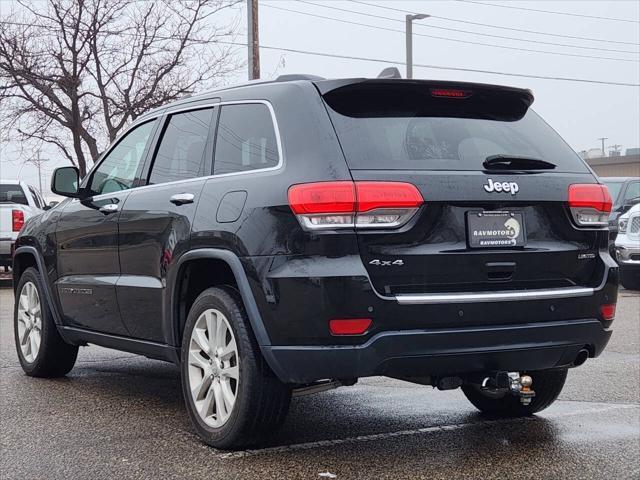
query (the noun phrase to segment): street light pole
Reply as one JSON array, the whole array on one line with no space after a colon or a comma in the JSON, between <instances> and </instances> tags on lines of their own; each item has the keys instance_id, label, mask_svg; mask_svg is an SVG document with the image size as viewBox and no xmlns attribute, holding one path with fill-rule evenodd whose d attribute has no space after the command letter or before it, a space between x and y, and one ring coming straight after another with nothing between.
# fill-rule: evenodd
<instances>
[{"instance_id":1,"label":"street light pole","mask_svg":"<svg viewBox=\"0 0 640 480\"><path fill-rule=\"evenodd\" d=\"M601 141L601 146L602 156L604 157L606 156L605 152L605 148L604 144L606 139L607 141L608 137L601 137L597 139Z\"/></svg>"},{"instance_id":2,"label":"street light pole","mask_svg":"<svg viewBox=\"0 0 640 480\"><path fill-rule=\"evenodd\" d=\"M405 32L406 36L406 78L409 79L413 78L413 67L412 28L412 24L413 20L417 20L424 19L429 17L429 15L423 14L410 14L406 16L406 28Z\"/></svg>"}]
</instances>

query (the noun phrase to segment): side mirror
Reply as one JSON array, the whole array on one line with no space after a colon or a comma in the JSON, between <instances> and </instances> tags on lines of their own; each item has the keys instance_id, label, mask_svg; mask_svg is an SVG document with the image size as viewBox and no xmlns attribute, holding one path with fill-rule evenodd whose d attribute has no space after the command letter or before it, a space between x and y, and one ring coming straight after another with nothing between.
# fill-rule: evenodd
<instances>
[{"instance_id":1,"label":"side mirror","mask_svg":"<svg viewBox=\"0 0 640 480\"><path fill-rule=\"evenodd\" d=\"M51 182L51 189L53 193L66 197L77 198L79 193L78 187L79 183L79 172L77 168L72 166L67 167L61 167L56 169L53 174Z\"/></svg>"}]
</instances>

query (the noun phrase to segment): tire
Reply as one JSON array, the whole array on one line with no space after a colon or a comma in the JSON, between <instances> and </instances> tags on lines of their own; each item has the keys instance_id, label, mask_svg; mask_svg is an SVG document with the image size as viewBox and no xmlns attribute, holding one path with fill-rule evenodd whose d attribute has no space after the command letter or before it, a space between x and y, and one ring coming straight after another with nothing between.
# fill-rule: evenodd
<instances>
[{"instance_id":1,"label":"tire","mask_svg":"<svg viewBox=\"0 0 640 480\"><path fill-rule=\"evenodd\" d=\"M16 290L14 310L14 335L17 354L23 370L28 376L49 378L65 376L73 367L77 357L78 347L65 342L59 334L44 294L44 288L40 274L35 268L30 267L25 270L20 278Z\"/></svg>"},{"instance_id":2,"label":"tire","mask_svg":"<svg viewBox=\"0 0 640 480\"><path fill-rule=\"evenodd\" d=\"M631 290L640 290L640 268L630 268L620 267L620 282L622 286L626 289Z\"/></svg>"},{"instance_id":3,"label":"tire","mask_svg":"<svg viewBox=\"0 0 640 480\"><path fill-rule=\"evenodd\" d=\"M181 377L183 394L188 413L197 433L206 444L221 449L237 449L258 443L282 424L288 411L291 397L291 389L277 379L264 360L254 337L242 302L237 292L231 287L208 288L198 296L191 308L184 328L181 353ZM215 354L209 357L207 349ZM230 353L235 345L236 354ZM215 329L217 335L208 334ZM225 327L219 326L226 320Z\"/></svg>"},{"instance_id":4,"label":"tire","mask_svg":"<svg viewBox=\"0 0 640 480\"><path fill-rule=\"evenodd\" d=\"M501 397L494 397L482 391L475 385L463 385L462 391L470 402L479 410L484 413L496 416L511 417L529 416L541 411L548 407L556 400L563 388L567 375L567 369L556 369L530 372L526 373L531 376L533 381L532 385L535 395L529 405L524 405L520 402L520 398L507 392Z\"/></svg>"}]
</instances>

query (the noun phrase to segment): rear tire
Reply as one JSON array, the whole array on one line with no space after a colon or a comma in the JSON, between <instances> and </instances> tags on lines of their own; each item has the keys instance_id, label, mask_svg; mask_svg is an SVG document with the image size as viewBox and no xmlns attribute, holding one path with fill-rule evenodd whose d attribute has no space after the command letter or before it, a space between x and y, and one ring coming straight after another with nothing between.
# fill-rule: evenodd
<instances>
[{"instance_id":1,"label":"rear tire","mask_svg":"<svg viewBox=\"0 0 640 480\"><path fill-rule=\"evenodd\" d=\"M620 282L625 289L632 290L640 290L640 268L626 268L621 266L619 270L620 274Z\"/></svg>"},{"instance_id":2,"label":"rear tire","mask_svg":"<svg viewBox=\"0 0 640 480\"><path fill-rule=\"evenodd\" d=\"M225 449L237 449L258 443L263 438L277 429L285 419L291 399L291 390L276 377L265 362L255 339L241 299L237 292L229 287L208 288L198 296L190 310L183 333L181 356L181 373L183 394L188 413L198 434L205 443L216 448Z\"/></svg>"},{"instance_id":3,"label":"rear tire","mask_svg":"<svg viewBox=\"0 0 640 480\"><path fill-rule=\"evenodd\" d=\"M66 375L73 367L77 357L78 347L64 342L59 333L55 324L44 293L44 287L39 272L34 268L30 267L24 271L17 285L14 309L14 335L16 348L19 360L23 370L28 376L52 378Z\"/></svg>"},{"instance_id":4,"label":"rear tire","mask_svg":"<svg viewBox=\"0 0 640 480\"><path fill-rule=\"evenodd\" d=\"M466 385L462 387L462 391L470 402L479 410L484 413L496 416L510 417L529 416L543 410L548 407L556 400L563 388L567 375L567 369L558 369L529 372L526 373L533 378L532 387L535 395L529 405L524 405L520 402L520 398L507 392L504 396L497 398L483 392L477 385Z\"/></svg>"}]
</instances>

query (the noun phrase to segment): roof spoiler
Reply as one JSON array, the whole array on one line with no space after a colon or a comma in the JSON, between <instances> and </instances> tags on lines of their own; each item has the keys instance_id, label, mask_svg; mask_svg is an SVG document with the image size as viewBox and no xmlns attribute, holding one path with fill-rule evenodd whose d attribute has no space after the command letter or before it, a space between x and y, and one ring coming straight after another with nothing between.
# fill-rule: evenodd
<instances>
[{"instance_id":1,"label":"roof spoiler","mask_svg":"<svg viewBox=\"0 0 640 480\"><path fill-rule=\"evenodd\" d=\"M477 83L431 80L414 80L390 78L377 79L350 79L314 81L316 87L327 103L338 112L348 116L394 115L449 116L492 119L506 121L516 121L523 117L534 100L531 90L504 86Z\"/></svg>"}]
</instances>

